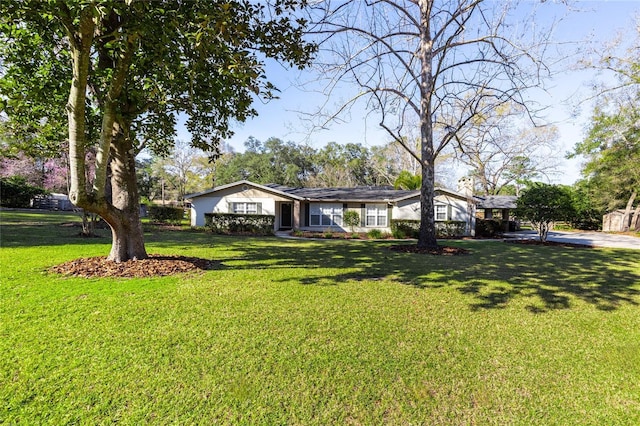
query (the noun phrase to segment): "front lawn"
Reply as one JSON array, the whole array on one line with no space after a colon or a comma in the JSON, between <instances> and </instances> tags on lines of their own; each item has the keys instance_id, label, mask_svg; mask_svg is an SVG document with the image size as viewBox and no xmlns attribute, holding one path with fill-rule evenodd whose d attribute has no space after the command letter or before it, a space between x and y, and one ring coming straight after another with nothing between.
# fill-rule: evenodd
<instances>
[{"instance_id":1,"label":"front lawn","mask_svg":"<svg viewBox=\"0 0 640 426\"><path fill-rule=\"evenodd\" d=\"M640 251L533 246L486 241L446 241L447 245L470 249L470 255L436 256L394 252L387 247L398 242L348 241L317 241L215 236L204 232L150 229L146 236L149 253L198 257L214 261L214 270L159 278L131 279L70 279L45 272L49 267L75 258L106 255L111 247L107 231L101 238L81 238L69 223L74 217L0 211L0 423L13 424L305 424L514 424L565 425L640 424Z\"/></svg>"}]
</instances>

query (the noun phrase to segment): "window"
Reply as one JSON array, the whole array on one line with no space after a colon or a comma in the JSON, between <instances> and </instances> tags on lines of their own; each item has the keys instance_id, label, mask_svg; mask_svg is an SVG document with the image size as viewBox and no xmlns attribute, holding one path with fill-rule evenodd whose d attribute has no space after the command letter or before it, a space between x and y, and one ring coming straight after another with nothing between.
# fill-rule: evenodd
<instances>
[{"instance_id":1,"label":"window","mask_svg":"<svg viewBox=\"0 0 640 426\"><path fill-rule=\"evenodd\" d=\"M231 212L235 214L262 214L262 203L252 202L235 202L231 204Z\"/></svg>"},{"instance_id":2,"label":"window","mask_svg":"<svg viewBox=\"0 0 640 426\"><path fill-rule=\"evenodd\" d=\"M446 205L436 205L435 208L435 220L438 221L445 221L449 218L447 218L447 213L448 209Z\"/></svg>"},{"instance_id":3,"label":"window","mask_svg":"<svg viewBox=\"0 0 640 426\"><path fill-rule=\"evenodd\" d=\"M382 204L370 204L366 206L366 227L387 227L387 209L386 205Z\"/></svg>"},{"instance_id":4,"label":"window","mask_svg":"<svg viewBox=\"0 0 640 426\"><path fill-rule=\"evenodd\" d=\"M342 216L343 208L341 204L312 204L310 207L310 226L342 226Z\"/></svg>"}]
</instances>

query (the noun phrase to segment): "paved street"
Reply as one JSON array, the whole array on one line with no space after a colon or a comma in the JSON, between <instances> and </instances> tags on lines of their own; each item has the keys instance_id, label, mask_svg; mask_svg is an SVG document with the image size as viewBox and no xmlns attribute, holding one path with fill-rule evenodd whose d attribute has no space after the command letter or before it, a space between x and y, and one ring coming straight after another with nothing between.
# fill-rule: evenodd
<instances>
[{"instance_id":1,"label":"paved street","mask_svg":"<svg viewBox=\"0 0 640 426\"><path fill-rule=\"evenodd\" d=\"M579 244L588 245L596 247L624 248L640 250L640 238L624 235L611 234L593 231L571 232L550 231L548 235L548 240L550 241L574 244ZM519 231L503 234L510 239L539 239L538 234L534 231ZM289 231L286 232L276 232L276 236L283 238L290 238L295 239L299 237L293 237Z\"/></svg>"},{"instance_id":2,"label":"paved street","mask_svg":"<svg viewBox=\"0 0 640 426\"><path fill-rule=\"evenodd\" d=\"M607 233L590 231L570 232L550 231L548 235L548 240L551 241L575 244L583 244L598 247L623 248L637 249L640 250L640 238L624 235L609 234ZM537 239L539 235L534 231L519 231L505 234L510 238Z\"/></svg>"}]
</instances>

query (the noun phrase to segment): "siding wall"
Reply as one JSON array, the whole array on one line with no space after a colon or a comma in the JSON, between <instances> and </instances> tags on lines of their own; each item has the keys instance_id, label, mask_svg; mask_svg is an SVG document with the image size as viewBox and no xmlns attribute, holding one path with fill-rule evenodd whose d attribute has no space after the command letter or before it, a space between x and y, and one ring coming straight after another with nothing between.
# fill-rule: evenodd
<instances>
[{"instance_id":1,"label":"siding wall","mask_svg":"<svg viewBox=\"0 0 640 426\"><path fill-rule=\"evenodd\" d=\"M456 197L444 194L437 194L434 201L436 205L448 205L448 220L459 221L463 221L467 223L465 233L467 235L475 235L475 207L469 205L466 200ZM416 220L420 220L420 206L419 197L406 200L397 203L393 208L393 219Z\"/></svg>"},{"instance_id":2,"label":"siding wall","mask_svg":"<svg viewBox=\"0 0 640 426\"><path fill-rule=\"evenodd\" d=\"M238 186L214 193L216 195L205 195L192 199L191 216L191 226L204 226L205 222L204 213L230 213L230 203L239 202L253 202L262 204L262 214L279 216L279 211L276 215L276 202L281 201L290 201L289 199L250 187L244 191L242 186Z\"/></svg>"}]
</instances>

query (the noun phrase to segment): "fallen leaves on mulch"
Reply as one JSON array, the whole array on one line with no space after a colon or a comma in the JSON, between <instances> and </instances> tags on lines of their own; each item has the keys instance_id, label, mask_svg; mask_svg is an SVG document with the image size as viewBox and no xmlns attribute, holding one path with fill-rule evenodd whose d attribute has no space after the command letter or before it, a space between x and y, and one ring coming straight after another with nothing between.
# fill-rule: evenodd
<instances>
[{"instance_id":1,"label":"fallen leaves on mulch","mask_svg":"<svg viewBox=\"0 0 640 426\"><path fill-rule=\"evenodd\" d=\"M440 255L464 255L470 253L470 251L466 249L457 247L443 246L439 246L434 249L420 248L416 245L394 245L389 247L391 251L396 251L400 252L421 254Z\"/></svg>"},{"instance_id":2,"label":"fallen leaves on mulch","mask_svg":"<svg viewBox=\"0 0 640 426\"><path fill-rule=\"evenodd\" d=\"M180 256L172 256L150 255L148 259L126 261L118 263L108 260L104 257L96 257L76 259L50 268L49 272L70 276L90 278L111 277L137 278L166 276L175 274L212 269L213 262L205 259Z\"/></svg>"}]
</instances>

